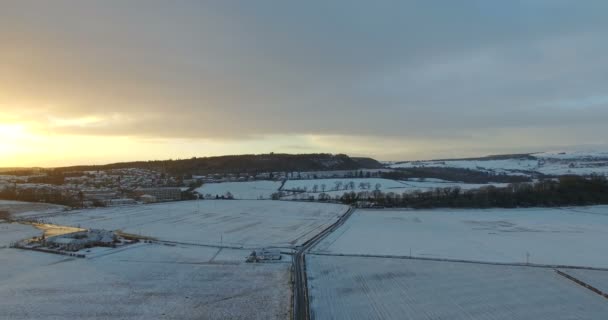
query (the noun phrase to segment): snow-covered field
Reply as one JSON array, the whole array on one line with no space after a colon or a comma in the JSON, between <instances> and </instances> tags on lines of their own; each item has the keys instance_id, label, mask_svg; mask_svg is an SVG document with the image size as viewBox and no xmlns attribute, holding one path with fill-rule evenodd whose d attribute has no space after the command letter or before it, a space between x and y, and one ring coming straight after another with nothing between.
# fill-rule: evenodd
<instances>
[{"instance_id":1,"label":"snow-covered field","mask_svg":"<svg viewBox=\"0 0 608 320\"><path fill-rule=\"evenodd\" d=\"M248 264L243 261L248 251L190 246L169 246L154 244L136 244L106 255L83 259L12 249L0 249L0 319L191 319L288 319L290 307L290 291L289 261L269 264Z\"/></svg>"},{"instance_id":2,"label":"snow-covered field","mask_svg":"<svg viewBox=\"0 0 608 320\"><path fill-rule=\"evenodd\" d=\"M62 225L113 230L121 230L125 232L152 237L161 240L199 244L231 246L251 248L266 246L288 247L301 244L331 224L347 211L348 207L336 204L306 203L278 201L242 200L197 200L145 205L71 211L63 215L49 217L46 222Z\"/></svg>"},{"instance_id":3,"label":"snow-covered field","mask_svg":"<svg viewBox=\"0 0 608 320\"><path fill-rule=\"evenodd\" d=\"M204 184L201 188L196 189L196 191L204 196L211 197L226 195L229 191L235 199L249 199L253 200L260 199L270 199L272 194L277 192L281 185L281 181L274 181L258 180L260 181L240 182L208 183Z\"/></svg>"},{"instance_id":4,"label":"snow-covered field","mask_svg":"<svg viewBox=\"0 0 608 320\"><path fill-rule=\"evenodd\" d=\"M559 269L563 272L600 290L605 293L608 293L608 271L596 270L572 269Z\"/></svg>"},{"instance_id":5,"label":"snow-covered field","mask_svg":"<svg viewBox=\"0 0 608 320\"><path fill-rule=\"evenodd\" d=\"M391 163L387 167L394 168L435 167L470 169L495 174L520 175L527 175L531 172L535 172L550 175L563 175L567 174L584 175L598 174L603 175L608 175L608 152L544 152L531 154L535 158L490 159L488 160L443 160L411 161Z\"/></svg>"},{"instance_id":6,"label":"snow-covered field","mask_svg":"<svg viewBox=\"0 0 608 320\"><path fill-rule=\"evenodd\" d=\"M389 179L363 178L361 179L356 178L352 179L327 179L305 180L288 180L283 188L287 195L283 196L283 199L307 199L310 197L318 198L321 193L325 184L325 194L333 198L342 196L345 192L373 192L378 184L378 189L384 193L392 192L396 194L411 193L415 191L428 191L438 188L459 187L463 190L477 189L483 187L491 185L498 187L503 187L509 185L504 183L482 184L471 184L459 182L452 182L438 179L398 181ZM287 190L304 190L307 192L299 192L295 194L290 194Z\"/></svg>"},{"instance_id":7,"label":"snow-covered field","mask_svg":"<svg viewBox=\"0 0 608 320\"><path fill-rule=\"evenodd\" d=\"M379 184L379 189L384 190L394 188L401 188L405 185L395 180L376 178L340 178L338 179L322 179L300 180L288 180L283 187L282 190L303 190L312 192L345 191L343 192L352 191L362 191L366 190L373 191ZM350 182L354 188L349 187Z\"/></svg>"},{"instance_id":8,"label":"snow-covered field","mask_svg":"<svg viewBox=\"0 0 608 320\"><path fill-rule=\"evenodd\" d=\"M581 266L608 268L608 255L604 254L608 237L608 206L594 206L594 207L551 209L546 208L524 209L454 210L357 210L344 225L334 232L313 248L314 252L341 254L394 255L420 257L457 259L492 262L523 263L528 259L530 263L541 264Z\"/></svg>"},{"instance_id":9,"label":"snow-covered field","mask_svg":"<svg viewBox=\"0 0 608 320\"><path fill-rule=\"evenodd\" d=\"M12 243L29 238L42 235L43 232L30 225L24 225L16 223L6 223L0 222L0 248L4 248L8 247Z\"/></svg>"},{"instance_id":10,"label":"snow-covered field","mask_svg":"<svg viewBox=\"0 0 608 320\"><path fill-rule=\"evenodd\" d=\"M389 166L392 168L402 168L425 167L445 167L475 170L503 174L516 174L520 171L537 171L539 164L539 160L523 159L505 159L503 160L455 160L437 161L433 160L427 161L415 161L396 163Z\"/></svg>"},{"instance_id":11,"label":"snow-covered field","mask_svg":"<svg viewBox=\"0 0 608 320\"><path fill-rule=\"evenodd\" d=\"M4 200L0 200L0 211L6 211L10 213L13 218L26 218L39 215L49 214L61 212L66 210L67 208L63 206L59 205L50 204L44 203L37 203L16 201Z\"/></svg>"},{"instance_id":12,"label":"snow-covered field","mask_svg":"<svg viewBox=\"0 0 608 320\"><path fill-rule=\"evenodd\" d=\"M425 191L431 190L439 188L451 188L458 187L463 190L467 190L478 189L484 187L491 186L500 187L504 187L508 186L508 183L494 183L482 184L466 183L443 181L439 182L433 181L417 181L401 181L406 185L410 191L416 190Z\"/></svg>"},{"instance_id":13,"label":"snow-covered field","mask_svg":"<svg viewBox=\"0 0 608 320\"><path fill-rule=\"evenodd\" d=\"M563 320L570 319L604 319L608 313L608 304L604 298L556 274L552 269L540 268L397 259L306 255L312 319L395 319L438 320L481 319L504 320L531 319Z\"/></svg>"}]
</instances>

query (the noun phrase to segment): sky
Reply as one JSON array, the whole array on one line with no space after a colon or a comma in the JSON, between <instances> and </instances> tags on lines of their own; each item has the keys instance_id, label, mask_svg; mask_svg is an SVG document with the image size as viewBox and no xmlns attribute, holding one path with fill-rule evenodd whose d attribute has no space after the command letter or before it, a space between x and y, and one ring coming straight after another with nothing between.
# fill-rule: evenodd
<instances>
[{"instance_id":1,"label":"sky","mask_svg":"<svg viewBox=\"0 0 608 320\"><path fill-rule=\"evenodd\" d=\"M387 160L425 159L556 150L608 150L608 40L608 1L527 0L523 1L458 1L258 0L254 1L58 0L51 1L5 0L0 2L0 166L55 166L155 159L172 159L229 154L281 152L296 153L329 152Z\"/></svg>"}]
</instances>

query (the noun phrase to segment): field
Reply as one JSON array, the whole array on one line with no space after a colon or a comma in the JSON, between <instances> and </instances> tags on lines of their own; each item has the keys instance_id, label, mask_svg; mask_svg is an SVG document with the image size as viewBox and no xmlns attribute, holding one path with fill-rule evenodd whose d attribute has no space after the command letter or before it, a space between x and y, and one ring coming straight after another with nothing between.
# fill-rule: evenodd
<instances>
[{"instance_id":1,"label":"field","mask_svg":"<svg viewBox=\"0 0 608 320\"><path fill-rule=\"evenodd\" d=\"M66 210L66 207L59 205L50 204L44 203L36 203L15 201L5 200L0 200L0 212L4 211L9 213L12 218L27 218L40 215L56 213L61 212Z\"/></svg>"},{"instance_id":2,"label":"field","mask_svg":"<svg viewBox=\"0 0 608 320\"><path fill-rule=\"evenodd\" d=\"M247 199L251 200L264 199L270 199L272 194L277 192L281 185L281 181L273 181L259 180L261 181L239 182L209 183L204 184L201 188L195 190L204 196L211 197L226 195L229 191L235 199Z\"/></svg>"},{"instance_id":3,"label":"field","mask_svg":"<svg viewBox=\"0 0 608 320\"><path fill-rule=\"evenodd\" d=\"M378 184L378 189L384 193L392 192L398 194L407 193L411 193L415 191L426 191L433 190L437 188L449 188L458 187L464 190L476 189L491 185L498 187L503 187L507 185L499 183L489 184L470 184L458 182L453 182L436 179L430 179L426 181L413 180L409 181L399 181L387 179L365 178L355 178L351 179L346 178L342 179L327 179L305 180L288 180L282 190L285 191L307 191L305 192L300 192L294 195L287 194L283 199L307 199L310 197L318 198L319 194L323 192L323 185L325 185L325 193L333 198L341 196L347 192L363 192L361 191L373 192Z\"/></svg>"},{"instance_id":4,"label":"field","mask_svg":"<svg viewBox=\"0 0 608 320\"><path fill-rule=\"evenodd\" d=\"M487 159L469 160L439 160L417 161L410 161L391 163L388 166L392 168L435 167L444 167L466 169L474 170L496 174L519 175L527 175L531 172L535 172L550 175L563 175L567 174L584 175L598 174L601 175L608 175L608 153L604 152L543 152L543 153L530 154L536 158Z\"/></svg>"},{"instance_id":5,"label":"field","mask_svg":"<svg viewBox=\"0 0 608 320\"><path fill-rule=\"evenodd\" d=\"M250 248L269 247L291 247L302 243L335 221L347 210L346 206L334 204L304 203L277 201L233 200L195 200L147 205L71 211L63 215L50 217L45 221L50 223L78 227L84 227L113 230L119 229L125 232L152 237L161 240L207 245L218 245Z\"/></svg>"},{"instance_id":6,"label":"field","mask_svg":"<svg viewBox=\"0 0 608 320\"><path fill-rule=\"evenodd\" d=\"M603 292L608 294L608 272L599 270L594 270L572 269L563 269L559 271L561 271L600 290Z\"/></svg>"},{"instance_id":7,"label":"field","mask_svg":"<svg viewBox=\"0 0 608 320\"><path fill-rule=\"evenodd\" d=\"M289 317L291 303L290 258L286 255L277 262L254 264L244 263L251 250L242 250L226 247L231 246L258 248L272 246L292 247L305 241L330 224L347 210L347 206L275 201L213 201L205 200L63 212L49 214L45 219L56 224L109 229L121 229L129 233L139 233L165 241L134 244L119 248L96 248L80 250L87 258L78 258L7 248L11 242L38 235L42 232L30 226L13 223L0 222L0 319L268 319L285 319ZM44 216L44 211L37 216Z\"/></svg>"},{"instance_id":8,"label":"field","mask_svg":"<svg viewBox=\"0 0 608 320\"><path fill-rule=\"evenodd\" d=\"M440 258L509 263L525 263L528 258L530 263L541 264L581 266L608 268L608 256L602 253L608 240L608 205L573 209L512 209L464 210L357 210L342 227L331 234L314 248L314 252L337 254L358 254L408 256L428 258Z\"/></svg>"},{"instance_id":9,"label":"field","mask_svg":"<svg viewBox=\"0 0 608 320\"><path fill-rule=\"evenodd\" d=\"M29 225L25 225L14 223L2 223L0 219L0 248L5 248L11 245L10 244L24 239L31 238L35 236L40 236L43 232Z\"/></svg>"},{"instance_id":10,"label":"field","mask_svg":"<svg viewBox=\"0 0 608 320\"><path fill-rule=\"evenodd\" d=\"M85 259L67 258L63 256L12 249L0 249L0 319L7 319L285 319L289 316L290 294L289 261L271 264L247 264L243 262L248 251L188 246L169 246L154 244L136 244L113 253Z\"/></svg>"},{"instance_id":11,"label":"field","mask_svg":"<svg viewBox=\"0 0 608 320\"><path fill-rule=\"evenodd\" d=\"M531 319L603 319L608 313L608 304L604 298L560 276L551 269L541 268L476 264L466 263L356 257L344 257L307 255L309 294L313 319L395 319L438 320L481 319L504 320Z\"/></svg>"},{"instance_id":12,"label":"field","mask_svg":"<svg viewBox=\"0 0 608 320\"><path fill-rule=\"evenodd\" d=\"M315 185L317 186L317 192L323 192L323 184L325 187L324 191L349 191L353 189L346 186L352 181L354 187L354 191L373 190L378 183L380 189L400 188L404 186L403 184L397 181L393 180L377 178L339 178L337 179L322 179L300 180L288 180L283 187L282 190L299 190L312 191Z\"/></svg>"}]
</instances>

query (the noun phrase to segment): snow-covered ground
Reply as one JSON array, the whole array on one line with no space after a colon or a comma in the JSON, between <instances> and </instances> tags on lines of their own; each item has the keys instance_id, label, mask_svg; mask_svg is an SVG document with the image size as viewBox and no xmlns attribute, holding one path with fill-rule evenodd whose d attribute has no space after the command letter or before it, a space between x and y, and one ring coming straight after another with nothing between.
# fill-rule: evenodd
<instances>
[{"instance_id":1,"label":"snow-covered ground","mask_svg":"<svg viewBox=\"0 0 608 320\"><path fill-rule=\"evenodd\" d=\"M489 160L437 160L397 162L388 164L389 168L435 167L468 169L495 174L520 175L529 175L530 171L548 175L564 175L568 174L583 175L599 174L600 175L608 175L608 152L544 152L531 154L535 158L487 159Z\"/></svg>"},{"instance_id":2,"label":"snow-covered ground","mask_svg":"<svg viewBox=\"0 0 608 320\"><path fill-rule=\"evenodd\" d=\"M311 197L318 198L323 189L322 185L325 185L325 194L333 198L339 197L348 192L373 192L378 184L378 189L384 193L392 192L396 194L411 193L415 191L427 191L439 188L458 187L464 190L476 189L491 185L498 187L503 187L509 185L504 183L482 184L471 184L459 182L453 182L437 179L431 179L425 180L414 179L406 181L399 181L387 179L365 178L355 178L353 179L327 179L305 180L288 180L283 188L285 195L282 199L307 199ZM294 194L289 193L288 190L302 190ZM300 192L305 189L307 192Z\"/></svg>"},{"instance_id":3,"label":"snow-covered ground","mask_svg":"<svg viewBox=\"0 0 608 320\"><path fill-rule=\"evenodd\" d=\"M42 235L43 232L30 225L26 225L15 223L6 223L0 222L0 248L5 248L18 241Z\"/></svg>"},{"instance_id":4,"label":"snow-covered ground","mask_svg":"<svg viewBox=\"0 0 608 320\"><path fill-rule=\"evenodd\" d=\"M196 200L146 205L70 211L63 215L47 218L46 222L62 225L112 230L121 230L125 232L152 237L161 240L199 244L231 246L252 248L263 246L274 246L287 247L301 244L331 224L347 211L347 206L335 204L308 203L262 200Z\"/></svg>"},{"instance_id":5,"label":"snow-covered ground","mask_svg":"<svg viewBox=\"0 0 608 320\"><path fill-rule=\"evenodd\" d=\"M289 261L267 264L248 264L243 261L249 251L188 246L169 246L154 244L135 244L109 254L84 259L13 249L0 249L0 319L178 319L287 319L289 315L291 290L290 285Z\"/></svg>"},{"instance_id":6,"label":"snow-covered ground","mask_svg":"<svg viewBox=\"0 0 608 320\"><path fill-rule=\"evenodd\" d=\"M479 184L467 183L455 182L443 181L439 182L435 181L414 181L402 181L408 188L410 192L415 190L426 191L435 189L440 188L451 188L458 187L463 190L467 190L478 189L484 187L491 186L500 187L504 187L508 186L508 183L497 183Z\"/></svg>"},{"instance_id":7,"label":"snow-covered ground","mask_svg":"<svg viewBox=\"0 0 608 320\"><path fill-rule=\"evenodd\" d=\"M395 259L306 255L312 319L395 319L438 320L481 319L504 320L533 319L546 320L587 319L604 319L608 313L608 304L604 298L560 276L551 269L526 267Z\"/></svg>"},{"instance_id":8,"label":"snow-covered ground","mask_svg":"<svg viewBox=\"0 0 608 320\"><path fill-rule=\"evenodd\" d=\"M6 211L10 213L13 218L27 218L40 215L58 213L67 210L65 206L43 203L39 203L27 202L4 200L0 200L0 211Z\"/></svg>"},{"instance_id":9,"label":"snow-covered ground","mask_svg":"<svg viewBox=\"0 0 608 320\"><path fill-rule=\"evenodd\" d=\"M196 191L204 196L212 197L226 195L229 191L235 199L249 199L253 200L258 199L270 199L272 194L277 192L281 185L281 181L276 181L258 180L260 181L238 182L210 183L205 184L200 188L196 189Z\"/></svg>"},{"instance_id":10,"label":"snow-covered ground","mask_svg":"<svg viewBox=\"0 0 608 320\"><path fill-rule=\"evenodd\" d=\"M608 271L596 270L572 269L559 269L563 272L600 290L605 293L608 293Z\"/></svg>"},{"instance_id":11,"label":"snow-covered ground","mask_svg":"<svg viewBox=\"0 0 608 320\"><path fill-rule=\"evenodd\" d=\"M339 179L321 179L299 180L288 180L283 187L282 190L303 190L313 192L344 191L344 192L351 191L365 191L363 190L373 191L378 184L379 189L384 190L395 188L400 188L404 187L404 184L398 181L378 178L341 178ZM353 188L350 187L351 183Z\"/></svg>"},{"instance_id":12,"label":"snow-covered ground","mask_svg":"<svg viewBox=\"0 0 608 320\"><path fill-rule=\"evenodd\" d=\"M608 268L608 255L604 254L608 237L608 206L594 206L594 207L551 209L546 208L524 209L452 210L357 210L344 225L334 232L313 248L313 252L341 254L395 255L420 257L458 259L490 262L523 263L529 258L529 263L557 265L586 266Z\"/></svg>"},{"instance_id":13,"label":"snow-covered ground","mask_svg":"<svg viewBox=\"0 0 608 320\"><path fill-rule=\"evenodd\" d=\"M475 170L500 174L522 174L518 171L536 171L539 165L539 161L530 159L506 159L502 160L452 160L438 161L434 160L426 161L415 161L396 163L389 166L392 168L402 168L425 167L445 167Z\"/></svg>"},{"instance_id":14,"label":"snow-covered ground","mask_svg":"<svg viewBox=\"0 0 608 320\"><path fill-rule=\"evenodd\" d=\"M594 159L608 159L608 152L602 151L549 151L545 152L534 153L530 155L540 158L547 159L562 159L560 160L585 159L591 160Z\"/></svg>"}]
</instances>

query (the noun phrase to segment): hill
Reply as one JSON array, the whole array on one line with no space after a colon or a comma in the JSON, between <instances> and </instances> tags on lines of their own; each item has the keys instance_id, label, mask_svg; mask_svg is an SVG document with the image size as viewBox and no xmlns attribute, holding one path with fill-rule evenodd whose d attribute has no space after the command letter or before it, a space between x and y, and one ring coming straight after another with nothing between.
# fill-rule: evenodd
<instances>
[{"instance_id":1,"label":"hill","mask_svg":"<svg viewBox=\"0 0 608 320\"><path fill-rule=\"evenodd\" d=\"M195 157L190 159L176 160L163 160L128 162L101 165L77 166L54 168L54 172L87 171L129 168L138 168L156 170L176 175L191 174L228 173L246 173L269 172L300 171L343 170L372 169L383 167L378 161L370 158L352 158L343 154L272 154L246 155L234 155L211 157Z\"/></svg>"}]
</instances>

